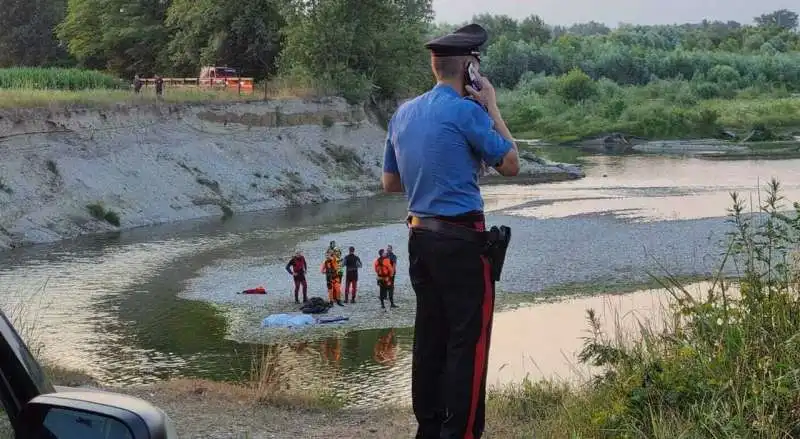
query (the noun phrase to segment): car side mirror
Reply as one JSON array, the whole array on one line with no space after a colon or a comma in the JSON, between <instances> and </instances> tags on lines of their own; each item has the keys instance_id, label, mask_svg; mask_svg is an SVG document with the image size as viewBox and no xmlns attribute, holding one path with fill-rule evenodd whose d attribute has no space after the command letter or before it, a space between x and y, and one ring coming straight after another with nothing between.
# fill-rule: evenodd
<instances>
[{"instance_id":1,"label":"car side mirror","mask_svg":"<svg viewBox=\"0 0 800 439\"><path fill-rule=\"evenodd\" d=\"M101 391L72 391L41 395L30 401L21 412L17 438L24 439L173 439L177 437L172 421L163 411L143 400L119 394Z\"/></svg>"}]
</instances>

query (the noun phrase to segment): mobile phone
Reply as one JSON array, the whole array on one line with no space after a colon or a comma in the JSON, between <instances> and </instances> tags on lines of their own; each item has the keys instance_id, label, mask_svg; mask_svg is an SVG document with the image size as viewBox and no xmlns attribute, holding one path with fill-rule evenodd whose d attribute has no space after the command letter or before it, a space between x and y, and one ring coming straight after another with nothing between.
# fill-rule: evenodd
<instances>
[{"instance_id":1,"label":"mobile phone","mask_svg":"<svg viewBox=\"0 0 800 439\"><path fill-rule=\"evenodd\" d=\"M476 90L480 91L481 89L479 78L477 71L471 62L467 67L467 72L466 76L467 82L470 85Z\"/></svg>"}]
</instances>

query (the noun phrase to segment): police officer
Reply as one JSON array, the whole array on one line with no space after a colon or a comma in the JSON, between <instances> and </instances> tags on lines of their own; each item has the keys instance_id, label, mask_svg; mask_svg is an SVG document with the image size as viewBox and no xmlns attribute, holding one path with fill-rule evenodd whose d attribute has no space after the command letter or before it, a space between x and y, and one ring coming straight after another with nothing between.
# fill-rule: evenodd
<instances>
[{"instance_id":1,"label":"police officer","mask_svg":"<svg viewBox=\"0 0 800 439\"><path fill-rule=\"evenodd\" d=\"M417 438L478 438L483 434L486 371L494 303L494 283L485 250L483 202L477 181L483 165L493 166L502 176L515 176L519 171L518 151L498 109L494 89L488 80L479 76L480 56L479 49L487 40L487 31L474 23L427 43L437 84L428 92L400 106L389 123L384 160L383 187L386 192L405 192L409 203L409 274L417 299L412 371L412 391L413 407L418 423ZM468 70L474 70L474 82L470 81Z\"/></svg>"}]
</instances>

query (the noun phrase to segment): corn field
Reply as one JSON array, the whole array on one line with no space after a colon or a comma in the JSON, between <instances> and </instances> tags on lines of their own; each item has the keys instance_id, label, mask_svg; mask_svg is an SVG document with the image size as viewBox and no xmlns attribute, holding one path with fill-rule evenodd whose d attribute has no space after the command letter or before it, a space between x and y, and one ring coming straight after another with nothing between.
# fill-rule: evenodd
<instances>
[{"instance_id":1,"label":"corn field","mask_svg":"<svg viewBox=\"0 0 800 439\"><path fill-rule=\"evenodd\" d=\"M16 67L12 68L0 69L0 89L64 90L109 89L116 89L128 86L123 81L111 75L96 71L68 68L40 68Z\"/></svg>"}]
</instances>

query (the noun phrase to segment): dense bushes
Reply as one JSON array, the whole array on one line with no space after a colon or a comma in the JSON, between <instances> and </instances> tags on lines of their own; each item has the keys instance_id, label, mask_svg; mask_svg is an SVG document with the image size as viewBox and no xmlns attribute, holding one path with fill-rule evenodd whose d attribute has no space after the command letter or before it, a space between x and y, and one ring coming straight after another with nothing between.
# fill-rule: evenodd
<instances>
[{"instance_id":1,"label":"dense bushes","mask_svg":"<svg viewBox=\"0 0 800 439\"><path fill-rule=\"evenodd\" d=\"M683 79L687 80L704 78L712 82L723 82L739 88L755 84L770 84L800 91L800 56L796 52L784 53L743 53L676 50L670 51L649 49L635 46L627 46L609 41L604 37L578 39L571 37L569 44L558 41L552 45L539 47L523 42L499 41L489 49L481 69L503 87L514 87L525 72L544 73L550 75L562 75L578 67L594 79L605 77L623 85L643 85L658 79Z\"/></svg>"},{"instance_id":2,"label":"dense bushes","mask_svg":"<svg viewBox=\"0 0 800 439\"><path fill-rule=\"evenodd\" d=\"M529 19L519 22L504 16L480 16L475 18L490 30L492 37L480 69L501 89L501 104L510 127L518 136L560 141L616 131L652 138L689 138L717 134L721 128L748 130L756 126L766 126L771 129L800 126L800 102L788 98L800 91L800 35L796 31L798 14L782 10L756 17L754 26L730 22L705 22L694 25L648 26L623 25L613 31L597 23L567 28L548 28L541 20ZM549 32L549 38L542 38L543 32Z\"/></svg>"},{"instance_id":3,"label":"dense bushes","mask_svg":"<svg viewBox=\"0 0 800 439\"><path fill-rule=\"evenodd\" d=\"M499 92L499 100L510 129L520 138L538 138L553 141L569 141L603 133L618 132L649 138L692 138L714 136L724 129L748 131L757 126L765 126L779 131L800 127L800 99L795 98L785 89L767 86L734 87L726 82L730 73L720 68L716 73L714 82L699 78L691 81L679 80L655 80L643 86L622 86L606 78L596 81L578 69L560 77L526 73L515 89Z\"/></svg>"}]
</instances>

